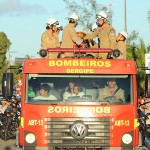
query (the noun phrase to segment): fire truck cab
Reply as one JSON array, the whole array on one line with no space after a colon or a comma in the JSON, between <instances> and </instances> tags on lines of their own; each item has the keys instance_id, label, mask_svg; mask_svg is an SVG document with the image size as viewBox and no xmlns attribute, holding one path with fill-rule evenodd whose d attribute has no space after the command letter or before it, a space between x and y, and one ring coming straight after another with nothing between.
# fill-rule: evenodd
<instances>
[{"instance_id":1,"label":"fire truck cab","mask_svg":"<svg viewBox=\"0 0 150 150\"><path fill-rule=\"evenodd\" d=\"M137 113L137 94L136 65L133 60L109 59L98 59L83 57L73 58L67 58L51 59L47 58L27 59L24 61L23 72L21 106L22 106L21 117L21 122L19 131L17 132L16 141L16 150L92 150L103 150L107 149L112 150L127 150L140 149L139 144L139 137ZM123 98L118 100L116 97L118 91L104 99L100 93L101 89L107 88L109 80L115 80L117 88L122 90ZM71 95L67 93L68 83L72 82L77 86L80 93ZM42 99L40 86L44 84L48 85L49 89L49 97ZM111 52L111 50L101 49L87 50L83 49L79 52ZM51 53L53 51L55 52L59 50L55 49L50 49ZM67 49L61 49L68 52L73 50Z\"/></svg>"}]
</instances>

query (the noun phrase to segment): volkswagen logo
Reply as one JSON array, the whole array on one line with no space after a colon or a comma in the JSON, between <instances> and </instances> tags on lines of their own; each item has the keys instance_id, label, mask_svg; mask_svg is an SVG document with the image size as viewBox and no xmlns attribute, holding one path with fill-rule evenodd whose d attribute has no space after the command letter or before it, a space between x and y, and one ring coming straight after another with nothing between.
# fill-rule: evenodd
<instances>
[{"instance_id":1,"label":"volkswagen logo","mask_svg":"<svg viewBox=\"0 0 150 150\"><path fill-rule=\"evenodd\" d=\"M87 135L88 131L88 126L84 124L81 120L78 120L74 122L70 127L70 133L73 138L77 140L81 140L82 139Z\"/></svg>"}]
</instances>

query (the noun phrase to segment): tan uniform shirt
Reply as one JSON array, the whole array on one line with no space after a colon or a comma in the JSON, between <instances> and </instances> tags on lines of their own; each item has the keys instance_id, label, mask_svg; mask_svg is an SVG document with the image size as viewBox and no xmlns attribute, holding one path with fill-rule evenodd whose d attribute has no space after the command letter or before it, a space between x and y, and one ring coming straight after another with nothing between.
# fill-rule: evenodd
<instances>
[{"instance_id":1,"label":"tan uniform shirt","mask_svg":"<svg viewBox=\"0 0 150 150\"><path fill-rule=\"evenodd\" d=\"M104 101L104 98L108 97L114 95L112 96L114 96L119 100L120 99L124 101L125 101L124 90L123 91L120 87L116 94L113 95L114 92L115 92L118 87L116 85L115 89L112 93L110 92L108 87L102 88L101 88L99 92L99 96L98 100L103 101Z\"/></svg>"},{"instance_id":2,"label":"tan uniform shirt","mask_svg":"<svg viewBox=\"0 0 150 150\"><path fill-rule=\"evenodd\" d=\"M63 31L62 35L62 39L61 48L73 48L74 45L77 40L81 40L80 39L77 34L75 28L75 26L74 28L70 22L68 25L66 25ZM73 53L65 53L66 56L73 56Z\"/></svg>"},{"instance_id":3,"label":"tan uniform shirt","mask_svg":"<svg viewBox=\"0 0 150 150\"><path fill-rule=\"evenodd\" d=\"M58 35L57 33L52 33L54 34L49 33L47 29L42 35L41 38L41 48L40 49L56 48L60 48L60 44L59 40ZM52 58L57 58L58 52L49 52L49 56L47 57L54 59Z\"/></svg>"},{"instance_id":4,"label":"tan uniform shirt","mask_svg":"<svg viewBox=\"0 0 150 150\"><path fill-rule=\"evenodd\" d=\"M114 50L115 49L121 50L120 51L122 54L116 59L126 59L126 42L124 41L119 41L117 42L116 42Z\"/></svg>"},{"instance_id":5,"label":"tan uniform shirt","mask_svg":"<svg viewBox=\"0 0 150 150\"><path fill-rule=\"evenodd\" d=\"M92 32L92 33L85 36L84 39L93 39L97 37L99 38L100 42L100 48L109 48L114 49L115 44L116 40L116 32L114 28L107 24L107 26L105 28L99 27L95 30L97 31ZM107 53L103 54L102 53L102 58L103 58L105 59L107 55Z\"/></svg>"},{"instance_id":6,"label":"tan uniform shirt","mask_svg":"<svg viewBox=\"0 0 150 150\"><path fill-rule=\"evenodd\" d=\"M70 22L68 25L66 25L63 31L62 35L62 39L61 48L73 48L74 43L78 40L80 40L80 39L77 34L75 30L75 26L74 28Z\"/></svg>"}]
</instances>

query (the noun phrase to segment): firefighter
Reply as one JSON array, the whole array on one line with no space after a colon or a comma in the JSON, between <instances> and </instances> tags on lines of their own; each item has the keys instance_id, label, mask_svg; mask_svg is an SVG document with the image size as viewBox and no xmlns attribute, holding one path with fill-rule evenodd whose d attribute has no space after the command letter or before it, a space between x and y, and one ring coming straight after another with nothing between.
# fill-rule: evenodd
<instances>
[{"instance_id":1,"label":"firefighter","mask_svg":"<svg viewBox=\"0 0 150 150\"><path fill-rule=\"evenodd\" d=\"M119 33L118 34L116 38L116 40L115 49L116 49L120 50L121 54L117 59L126 59L126 45L127 33L124 31L123 31Z\"/></svg>"},{"instance_id":2,"label":"firefighter","mask_svg":"<svg viewBox=\"0 0 150 150\"><path fill-rule=\"evenodd\" d=\"M46 24L46 31L42 34L41 39L41 46L40 50L44 49L53 48L60 48L60 44L58 36L57 32L56 34L57 27L55 26L59 24L59 22L52 18L48 19L48 20ZM48 57L52 59L55 58L57 58L58 53L56 52L49 52Z\"/></svg>"},{"instance_id":3,"label":"firefighter","mask_svg":"<svg viewBox=\"0 0 150 150\"><path fill-rule=\"evenodd\" d=\"M74 46L76 43L80 45L81 44L83 40L79 37L78 36L76 32L75 28L78 24L78 16L74 13L69 17L68 21L69 19L69 24L67 24L64 28L62 35L62 39L61 48L74 48ZM73 55L73 53L67 53L66 51L65 56L68 57L72 57Z\"/></svg>"},{"instance_id":4,"label":"firefighter","mask_svg":"<svg viewBox=\"0 0 150 150\"><path fill-rule=\"evenodd\" d=\"M101 11L96 15L96 16L98 27L95 31L91 33L84 37L84 39L93 39L97 37L97 35L100 41L100 48L109 48L114 49L116 37L116 32L114 28L108 24L107 19L107 14L105 12ZM102 58L106 59L107 55L105 52L104 55L103 53L100 57L99 55L99 58Z\"/></svg>"},{"instance_id":5,"label":"firefighter","mask_svg":"<svg viewBox=\"0 0 150 150\"><path fill-rule=\"evenodd\" d=\"M121 99L121 101L125 101L125 99L124 90L118 87L115 79L113 77L112 79L108 79L107 84L108 85L104 88L101 88L99 92L99 97L97 98L101 101L103 101L107 100L105 101L119 102Z\"/></svg>"}]
</instances>

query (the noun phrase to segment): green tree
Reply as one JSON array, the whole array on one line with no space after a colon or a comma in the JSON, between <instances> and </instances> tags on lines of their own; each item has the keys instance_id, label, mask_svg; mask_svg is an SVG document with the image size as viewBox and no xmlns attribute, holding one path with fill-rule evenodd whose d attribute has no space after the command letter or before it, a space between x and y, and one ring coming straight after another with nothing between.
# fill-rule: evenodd
<instances>
[{"instance_id":1,"label":"green tree","mask_svg":"<svg viewBox=\"0 0 150 150\"><path fill-rule=\"evenodd\" d=\"M11 63L7 60L6 55L9 50L11 43L9 39L8 39L6 34L4 32L0 32L0 71L1 69L0 74L0 85L2 81L2 76L4 72L6 72L8 69L9 68L11 68L10 64ZM14 75L14 82L15 84L18 80L17 73L18 69L9 69ZM16 66L18 66L21 64L16 64Z\"/></svg>"},{"instance_id":2,"label":"green tree","mask_svg":"<svg viewBox=\"0 0 150 150\"><path fill-rule=\"evenodd\" d=\"M150 46L148 46L147 49L147 53L150 53Z\"/></svg>"},{"instance_id":3,"label":"green tree","mask_svg":"<svg viewBox=\"0 0 150 150\"><path fill-rule=\"evenodd\" d=\"M142 92L145 88L145 77L146 73L144 69L143 69L145 66L145 61L146 47L144 42L143 39L140 39L140 44L139 49L138 47L136 54L137 52L137 56L136 60L138 71L137 69L138 74L137 78L138 76L138 82L139 92Z\"/></svg>"},{"instance_id":4,"label":"green tree","mask_svg":"<svg viewBox=\"0 0 150 150\"><path fill-rule=\"evenodd\" d=\"M0 75L0 82L1 84L2 75L6 70L8 66L8 63L6 58L6 54L9 49L11 44L10 40L9 40L4 32L0 32L0 70L1 68Z\"/></svg>"},{"instance_id":5,"label":"green tree","mask_svg":"<svg viewBox=\"0 0 150 150\"><path fill-rule=\"evenodd\" d=\"M145 65L145 61L146 47L144 42L143 39L139 39L139 33L135 31L132 31L130 35L128 36L127 43L127 48L126 46L127 52L127 59L131 60L135 60L137 65L137 75L138 83L137 81L138 87L138 92L140 93L144 90L145 86L145 77L146 73L144 69Z\"/></svg>"}]
</instances>

